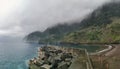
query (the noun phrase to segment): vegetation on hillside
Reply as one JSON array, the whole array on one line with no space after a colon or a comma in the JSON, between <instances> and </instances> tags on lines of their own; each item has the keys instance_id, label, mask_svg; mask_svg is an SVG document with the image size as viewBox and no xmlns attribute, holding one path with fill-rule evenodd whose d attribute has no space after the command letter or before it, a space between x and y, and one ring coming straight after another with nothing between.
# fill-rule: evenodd
<instances>
[{"instance_id":1,"label":"vegetation on hillside","mask_svg":"<svg viewBox=\"0 0 120 69\"><path fill-rule=\"evenodd\" d=\"M25 38L29 41L39 41L40 43L49 42L60 42L77 43L120 43L120 4L119 2L117 3L110 3L101 7L97 9L90 15L88 16L90 17L86 18L81 22L75 22L71 24L59 24L55 26L51 27L47 29L43 32L39 32L39 31L31 33Z\"/></svg>"},{"instance_id":2,"label":"vegetation on hillside","mask_svg":"<svg viewBox=\"0 0 120 69\"><path fill-rule=\"evenodd\" d=\"M100 27L92 26L82 30L73 32L69 34L68 33L65 37L64 35L64 39L63 42L76 43L120 43L120 18L113 18L112 21L112 23L105 26L104 25Z\"/></svg>"}]
</instances>

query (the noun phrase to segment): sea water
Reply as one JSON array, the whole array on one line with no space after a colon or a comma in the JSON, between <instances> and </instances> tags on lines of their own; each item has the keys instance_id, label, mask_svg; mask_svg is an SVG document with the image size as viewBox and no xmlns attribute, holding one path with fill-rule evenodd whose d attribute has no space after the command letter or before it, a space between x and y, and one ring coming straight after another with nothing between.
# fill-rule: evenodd
<instances>
[{"instance_id":1,"label":"sea water","mask_svg":"<svg viewBox=\"0 0 120 69\"><path fill-rule=\"evenodd\" d=\"M40 45L32 43L30 44L18 39L2 39L4 38L0 39L0 69L28 69L28 60L32 58L37 56L37 49Z\"/></svg>"},{"instance_id":2,"label":"sea water","mask_svg":"<svg viewBox=\"0 0 120 69\"><path fill-rule=\"evenodd\" d=\"M0 38L0 69L28 69L28 63L29 59L31 59L35 57L37 57L37 53L38 47L42 46L42 45L34 43L27 43L22 40L23 39L17 38L18 39L14 38L8 38L4 37L6 38ZM85 48L89 51L94 51L96 50L100 48L97 46L92 46L86 45L88 46L80 45L61 45L64 46L79 48Z\"/></svg>"}]
</instances>

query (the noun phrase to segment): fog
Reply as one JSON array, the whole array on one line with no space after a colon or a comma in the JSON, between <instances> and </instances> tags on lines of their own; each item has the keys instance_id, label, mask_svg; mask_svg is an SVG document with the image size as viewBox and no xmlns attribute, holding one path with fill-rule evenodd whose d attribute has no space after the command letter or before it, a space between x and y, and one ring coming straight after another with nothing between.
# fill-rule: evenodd
<instances>
[{"instance_id":1,"label":"fog","mask_svg":"<svg viewBox=\"0 0 120 69\"><path fill-rule=\"evenodd\" d=\"M0 0L0 32L0 36L14 36L12 37L19 36L24 36L32 32L37 30L42 31L43 31L49 27L53 26L59 23L71 23L71 21L80 21L86 17L89 14L97 8L101 6L106 3L113 1L113 0L11 0L12 1L6 0ZM118 0L114 0L115 1L120 1Z\"/></svg>"}]
</instances>

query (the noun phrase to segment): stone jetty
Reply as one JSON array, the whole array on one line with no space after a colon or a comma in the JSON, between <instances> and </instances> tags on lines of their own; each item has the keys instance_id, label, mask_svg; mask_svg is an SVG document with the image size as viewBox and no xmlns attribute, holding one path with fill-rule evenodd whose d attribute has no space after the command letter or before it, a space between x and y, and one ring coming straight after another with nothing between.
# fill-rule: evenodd
<instances>
[{"instance_id":1,"label":"stone jetty","mask_svg":"<svg viewBox=\"0 0 120 69\"><path fill-rule=\"evenodd\" d=\"M52 46L42 46L44 47L40 47L38 50L38 57L32 58L34 59L29 60L29 69L93 69L91 63L90 59L86 50L84 49L68 48L64 47Z\"/></svg>"}]
</instances>

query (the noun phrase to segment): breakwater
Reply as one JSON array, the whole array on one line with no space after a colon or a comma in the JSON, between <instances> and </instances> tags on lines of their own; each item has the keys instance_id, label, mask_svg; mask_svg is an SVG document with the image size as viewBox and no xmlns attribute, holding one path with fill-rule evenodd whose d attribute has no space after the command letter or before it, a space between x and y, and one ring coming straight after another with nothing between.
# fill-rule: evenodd
<instances>
[{"instance_id":1,"label":"breakwater","mask_svg":"<svg viewBox=\"0 0 120 69\"><path fill-rule=\"evenodd\" d=\"M36 57L30 60L29 63L29 69L93 69L91 63L88 53L86 49L82 49L70 48L61 47L53 46L42 46L44 47L40 47L38 50L38 57Z\"/></svg>"},{"instance_id":2,"label":"breakwater","mask_svg":"<svg viewBox=\"0 0 120 69\"><path fill-rule=\"evenodd\" d=\"M105 45L107 46L107 48L97 52L93 53L89 53L89 55L99 55L106 52L111 51L109 50L113 49L113 46L109 45Z\"/></svg>"}]
</instances>

